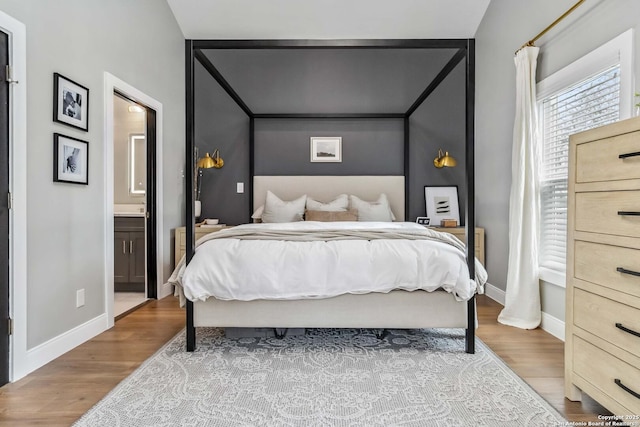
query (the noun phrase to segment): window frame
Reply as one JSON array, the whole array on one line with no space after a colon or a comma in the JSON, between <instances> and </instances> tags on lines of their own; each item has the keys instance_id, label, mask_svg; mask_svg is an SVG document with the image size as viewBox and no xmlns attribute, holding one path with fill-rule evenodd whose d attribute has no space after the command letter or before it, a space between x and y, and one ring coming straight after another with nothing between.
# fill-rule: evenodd
<instances>
[{"instance_id":1,"label":"window frame","mask_svg":"<svg viewBox=\"0 0 640 427\"><path fill-rule=\"evenodd\" d=\"M633 58L633 44L634 30L630 29L565 67L548 76L536 84L536 101L539 117L542 118L542 106L545 99L600 73L613 66L619 64L620 68L620 91L619 120L623 120L631 117L634 105ZM566 287L566 272L546 267L539 266L539 280L547 282L562 287ZM542 139L544 134L543 120L539 119L539 145L540 149L543 143Z\"/></svg>"}]
</instances>

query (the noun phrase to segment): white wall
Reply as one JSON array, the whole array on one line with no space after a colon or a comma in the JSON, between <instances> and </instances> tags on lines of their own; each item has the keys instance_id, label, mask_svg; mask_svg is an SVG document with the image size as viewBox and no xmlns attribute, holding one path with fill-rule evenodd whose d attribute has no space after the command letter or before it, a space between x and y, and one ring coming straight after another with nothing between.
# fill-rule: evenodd
<instances>
[{"instance_id":1,"label":"white wall","mask_svg":"<svg viewBox=\"0 0 640 427\"><path fill-rule=\"evenodd\" d=\"M477 224L486 228L487 267L491 283L504 291L506 284L508 249L508 217L511 168L511 153L515 98L515 69L513 60L515 51L572 6L575 0L539 0L534 2L521 0L492 0L476 35L477 54L476 59L476 194ZM541 49L538 61L538 81L569 64L630 28L635 28L634 52L637 59L640 52L640 2L636 0L588 0L565 20L536 43ZM543 282L542 299L543 311L564 321L564 289ZM635 75L640 77L640 67L636 59Z\"/></svg>"},{"instance_id":2,"label":"white wall","mask_svg":"<svg viewBox=\"0 0 640 427\"><path fill-rule=\"evenodd\" d=\"M166 2L155 0L55 0L0 0L0 9L25 24L27 29L28 143L28 164L13 166L27 168L28 271L27 284L27 347L32 348L61 335L105 313L104 288L104 213L105 183L103 134L104 130L104 71L109 72L161 102L164 108L164 189L164 276L158 279L163 282L170 272L172 245L169 231L182 223L182 179L180 175L184 158L184 38ZM89 141L89 186L84 186L52 182L52 149L54 131ZM53 75L55 71L89 88L89 132L84 132L52 121ZM79 308L74 307L77 289L86 289L86 306Z\"/></svg>"}]
</instances>

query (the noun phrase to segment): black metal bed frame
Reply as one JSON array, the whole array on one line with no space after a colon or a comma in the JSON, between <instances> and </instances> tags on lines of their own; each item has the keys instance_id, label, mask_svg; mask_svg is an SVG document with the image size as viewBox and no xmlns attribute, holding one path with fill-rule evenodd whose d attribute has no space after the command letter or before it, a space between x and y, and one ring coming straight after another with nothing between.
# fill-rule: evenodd
<instances>
[{"instance_id":1,"label":"black metal bed frame","mask_svg":"<svg viewBox=\"0 0 640 427\"><path fill-rule=\"evenodd\" d=\"M466 210L466 250L467 266L471 278L475 277L475 209L474 166L475 56L475 39L355 39L321 40L194 40L186 39L185 44L186 121L186 177L194 177L195 129L195 60L200 63L245 113L249 118L250 178L250 196L253 200L253 196L255 119L404 119L405 216L408 211L410 142L409 117L461 61L465 59L466 111L465 115L466 141L465 157L466 161L465 182L467 191ZM422 49L458 49L453 56L408 109L404 113L320 114L255 114L245 103L201 50L206 49ZM194 184L192 179L185 179L186 210L186 263L190 262L195 250ZM465 336L465 352L475 354L475 295L467 303L467 326ZM193 302L186 300L186 311L187 351L195 351L195 330L193 314Z\"/></svg>"}]
</instances>

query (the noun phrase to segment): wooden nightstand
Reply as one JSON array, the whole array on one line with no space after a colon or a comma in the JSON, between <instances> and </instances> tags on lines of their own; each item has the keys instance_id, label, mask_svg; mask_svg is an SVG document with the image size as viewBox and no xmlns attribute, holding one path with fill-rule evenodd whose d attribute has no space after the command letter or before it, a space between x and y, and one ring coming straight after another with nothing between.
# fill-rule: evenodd
<instances>
[{"instance_id":1,"label":"wooden nightstand","mask_svg":"<svg viewBox=\"0 0 640 427\"><path fill-rule=\"evenodd\" d=\"M475 232L475 255L478 259L484 266L485 263L485 246L484 242L485 234L484 228L476 227ZM430 227L437 231L449 233L455 236L459 239L464 242L465 240L465 227L453 227L449 228L437 227Z\"/></svg>"},{"instance_id":2,"label":"wooden nightstand","mask_svg":"<svg viewBox=\"0 0 640 427\"><path fill-rule=\"evenodd\" d=\"M185 247L186 245L186 227L181 227L175 228L175 245L174 268L178 264L180 260L184 255L186 251ZM214 232L219 231L226 228L230 228L233 226L226 226L225 224L221 224L217 227L206 227L196 226L195 231L195 237L196 241L200 238L210 233Z\"/></svg>"}]
</instances>

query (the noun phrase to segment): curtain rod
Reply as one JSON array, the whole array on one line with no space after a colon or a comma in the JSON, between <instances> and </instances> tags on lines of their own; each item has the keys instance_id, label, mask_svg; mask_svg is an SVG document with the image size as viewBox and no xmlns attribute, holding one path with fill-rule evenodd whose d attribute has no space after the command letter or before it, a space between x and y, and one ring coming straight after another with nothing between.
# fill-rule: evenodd
<instances>
[{"instance_id":1,"label":"curtain rod","mask_svg":"<svg viewBox=\"0 0 640 427\"><path fill-rule=\"evenodd\" d=\"M526 43L522 45L518 51L526 47L530 46L534 46L536 41L570 14L582 4L586 0L580 0L562 15L533 38Z\"/></svg>"}]
</instances>

